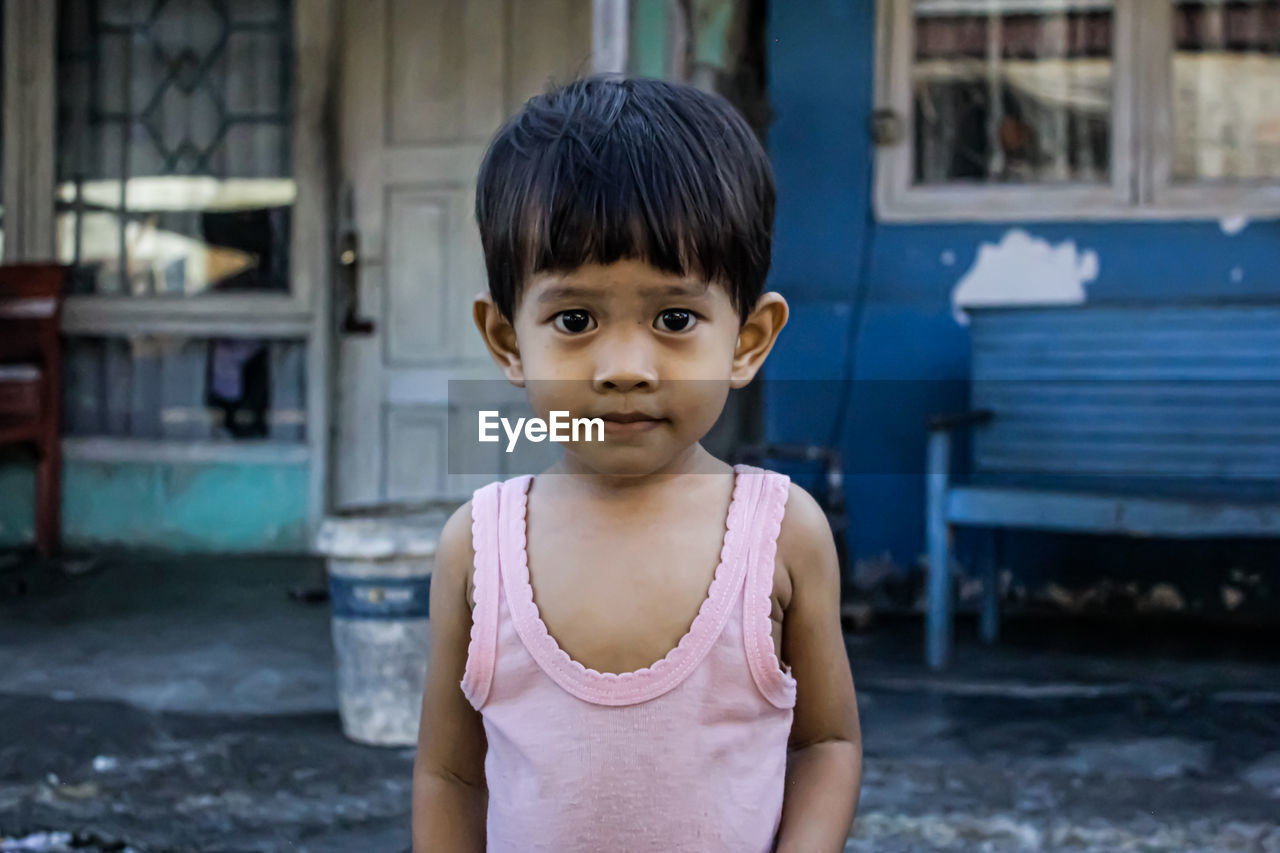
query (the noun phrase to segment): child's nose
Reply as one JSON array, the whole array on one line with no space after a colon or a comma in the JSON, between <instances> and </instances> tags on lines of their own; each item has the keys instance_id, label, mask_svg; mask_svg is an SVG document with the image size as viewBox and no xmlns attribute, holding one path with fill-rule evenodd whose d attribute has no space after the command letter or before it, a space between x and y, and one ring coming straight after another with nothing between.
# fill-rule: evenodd
<instances>
[{"instance_id":1,"label":"child's nose","mask_svg":"<svg viewBox=\"0 0 1280 853\"><path fill-rule=\"evenodd\" d=\"M609 340L601 342L597 351L593 388L598 391L609 391L652 390L658 386L658 375L655 354L651 345L646 342L643 335L615 335Z\"/></svg>"}]
</instances>

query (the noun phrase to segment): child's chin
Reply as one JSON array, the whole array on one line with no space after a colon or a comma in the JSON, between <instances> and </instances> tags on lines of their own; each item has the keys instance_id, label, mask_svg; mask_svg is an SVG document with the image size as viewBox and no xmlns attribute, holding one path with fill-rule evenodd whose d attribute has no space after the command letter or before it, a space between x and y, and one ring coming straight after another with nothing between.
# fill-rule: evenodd
<instances>
[{"instance_id":1,"label":"child's chin","mask_svg":"<svg viewBox=\"0 0 1280 853\"><path fill-rule=\"evenodd\" d=\"M593 447L589 451L576 454L578 463L602 475L623 477L646 476L663 469L669 460L666 456L655 454L652 448L640 447Z\"/></svg>"}]
</instances>

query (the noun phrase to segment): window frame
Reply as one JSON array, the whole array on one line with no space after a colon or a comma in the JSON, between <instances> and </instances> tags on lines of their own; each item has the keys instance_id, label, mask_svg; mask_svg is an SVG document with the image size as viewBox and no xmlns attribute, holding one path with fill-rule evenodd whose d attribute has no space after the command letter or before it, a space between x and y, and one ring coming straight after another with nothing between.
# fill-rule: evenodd
<instances>
[{"instance_id":1,"label":"window frame","mask_svg":"<svg viewBox=\"0 0 1280 853\"><path fill-rule=\"evenodd\" d=\"M1150 24L1145 30L1147 43L1141 48L1146 64L1144 75L1146 88L1139 106L1146 109L1142 147L1149 159L1139 203L1156 215L1268 215L1280 214L1280 176L1270 180L1256 178L1233 181L1201 180L1183 183L1176 183L1172 177L1175 123L1173 85L1173 63L1175 48L1170 38L1156 38L1155 33L1171 33L1173 25L1174 0L1152 4L1146 14Z\"/></svg>"},{"instance_id":2,"label":"window frame","mask_svg":"<svg viewBox=\"0 0 1280 853\"><path fill-rule=\"evenodd\" d=\"M89 335L162 332L199 332L264 337L305 337L312 333L317 310L324 308L329 259L317 256L316 247L332 245L328 220L328 158L324 99L331 84L326 55L334 39L336 0L294 0L294 99L291 149L296 193L292 221L289 293L214 293L185 297L72 294L65 299L63 331L72 335ZM6 209L12 211L17 241L6 240L4 262L57 258L56 188L54 178L58 127L53 119L56 100L58 3L53 0L22 0L6 4L6 70L24 70L32 85L24 86L20 104L6 103L6 117L31 130L5 149L6 175L19 177L12 185L6 181ZM24 111L42 110L34 122ZM35 173L35 181L21 178Z\"/></svg>"},{"instance_id":3,"label":"window frame","mask_svg":"<svg viewBox=\"0 0 1280 853\"><path fill-rule=\"evenodd\" d=\"M877 0L875 101L878 110L890 110L901 126L896 142L875 145L875 202L878 219L889 222L997 222L1015 220L1166 220L1278 214L1280 210L1280 181L1199 182L1176 184L1171 180L1173 153L1172 38L1159 36L1172 32L1173 0L1114 0L1115 29L1111 149L1111 180L1109 184L913 185L914 117L911 78L914 30L912 0Z\"/></svg>"}]
</instances>

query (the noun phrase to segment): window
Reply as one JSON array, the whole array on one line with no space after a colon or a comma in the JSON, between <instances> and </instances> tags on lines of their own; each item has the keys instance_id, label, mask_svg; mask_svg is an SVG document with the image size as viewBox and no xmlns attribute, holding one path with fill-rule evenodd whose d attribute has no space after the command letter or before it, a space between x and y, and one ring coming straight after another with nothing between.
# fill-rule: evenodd
<instances>
[{"instance_id":1,"label":"window","mask_svg":"<svg viewBox=\"0 0 1280 853\"><path fill-rule=\"evenodd\" d=\"M877 205L886 219L1120 218L1280 212L1280 52L1280 0L880 0L878 106L884 111L877 165Z\"/></svg>"},{"instance_id":2,"label":"window","mask_svg":"<svg viewBox=\"0 0 1280 853\"><path fill-rule=\"evenodd\" d=\"M78 269L76 292L116 296L196 297L245 291L287 293L290 220L295 194L291 158L292 73L292 12L289 0L182 0L86 2L63 0L59 15L58 244L60 258Z\"/></svg>"},{"instance_id":3,"label":"window","mask_svg":"<svg viewBox=\"0 0 1280 853\"><path fill-rule=\"evenodd\" d=\"M1170 51L1159 58L1166 70L1161 79L1161 99L1167 108L1156 118L1157 132L1166 144L1156 148L1154 198L1182 206L1194 205L1198 196L1206 192L1220 205L1234 196L1256 198L1254 207L1280 209L1280 123L1280 0L1220 2L1174 2L1170 25L1173 35ZM1270 186L1272 193L1259 191Z\"/></svg>"},{"instance_id":4,"label":"window","mask_svg":"<svg viewBox=\"0 0 1280 853\"><path fill-rule=\"evenodd\" d=\"M134 335L114 337L77 337L69 340L65 355L64 433L74 438L105 437L129 439L219 441L234 439L268 439L284 442L305 441L305 342L226 338L213 339L167 335Z\"/></svg>"},{"instance_id":5,"label":"window","mask_svg":"<svg viewBox=\"0 0 1280 853\"><path fill-rule=\"evenodd\" d=\"M298 186L294 173L295 23L293 0L60 0L57 17L56 242L59 259L74 270L66 312L65 435L79 442L169 445L299 445L312 439L306 424L307 356L315 331L306 293L298 293L292 262Z\"/></svg>"}]
</instances>

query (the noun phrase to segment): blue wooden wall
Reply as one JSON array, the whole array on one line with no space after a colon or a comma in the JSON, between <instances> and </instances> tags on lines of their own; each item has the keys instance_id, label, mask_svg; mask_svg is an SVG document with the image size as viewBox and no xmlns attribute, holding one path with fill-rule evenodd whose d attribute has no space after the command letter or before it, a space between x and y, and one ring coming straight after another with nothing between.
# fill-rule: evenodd
<instances>
[{"instance_id":1,"label":"blue wooden wall","mask_svg":"<svg viewBox=\"0 0 1280 853\"><path fill-rule=\"evenodd\" d=\"M996 243L1015 226L1054 245L1069 239L1099 255L1100 274L1087 288L1089 302L1138 300L1164 303L1247 296L1280 298L1280 222L1256 220L1232 235L1216 221L1116 223L1103 222L887 225L876 223L872 209L873 151L867 131L873 103L874 0L817 0L769 3L768 59L770 99L776 115L768 140L780 191L771 287L786 296L794 311L767 367L766 430L768 440L827 442L833 432L835 383L803 381L854 379L854 390L841 444L848 460L852 556L859 560L888 554L899 566L912 566L923 551L923 498L924 418L931 412L955 410L966 402L962 380L968 371L966 330L951 317L950 292L973 263L981 243Z\"/></svg>"}]
</instances>

